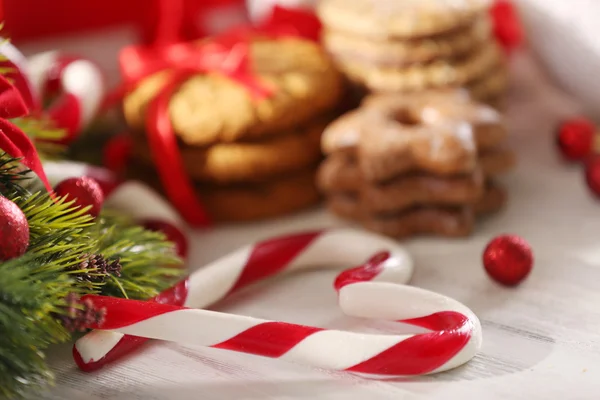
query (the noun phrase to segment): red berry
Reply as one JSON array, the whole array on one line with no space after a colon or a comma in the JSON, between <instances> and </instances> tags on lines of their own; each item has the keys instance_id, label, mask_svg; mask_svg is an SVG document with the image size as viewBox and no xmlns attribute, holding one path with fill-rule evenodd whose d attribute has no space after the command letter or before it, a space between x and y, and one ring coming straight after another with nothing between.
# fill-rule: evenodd
<instances>
[{"instance_id":1,"label":"red berry","mask_svg":"<svg viewBox=\"0 0 600 400\"><path fill-rule=\"evenodd\" d=\"M100 213L104 202L104 195L101 187L95 179L86 176L82 177L70 178L59 183L54 189L57 195L61 197L66 197L66 201L74 201L74 207L83 208L91 205L88 214L96 218Z\"/></svg>"},{"instance_id":2,"label":"red berry","mask_svg":"<svg viewBox=\"0 0 600 400\"><path fill-rule=\"evenodd\" d=\"M29 225L26 217L22 211L15 203L4 197L0 197L0 260L4 261L19 257L26 253L29 244L30 236L29 229Z\"/></svg>"},{"instance_id":3,"label":"red berry","mask_svg":"<svg viewBox=\"0 0 600 400\"><path fill-rule=\"evenodd\" d=\"M588 159L585 164L585 179L588 186L592 193L599 197L600 197L600 155L595 155Z\"/></svg>"},{"instance_id":4,"label":"red berry","mask_svg":"<svg viewBox=\"0 0 600 400\"><path fill-rule=\"evenodd\" d=\"M483 261L485 269L489 276L501 284L508 286L516 286L528 276L533 266L533 256L531 248L525 240L517 236L511 235L503 235L492 240L487 246L483 255Z\"/></svg>"},{"instance_id":5,"label":"red berry","mask_svg":"<svg viewBox=\"0 0 600 400\"><path fill-rule=\"evenodd\" d=\"M579 161L584 159L592 153L594 146L596 128L592 122L584 118L575 118L561 123L558 129L557 136L557 144L562 154L567 160L574 161Z\"/></svg>"},{"instance_id":6,"label":"red berry","mask_svg":"<svg viewBox=\"0 0 600 400\"><path fill-rule=\"evenodd\" d=\"M162 232L166 236L167 240L175 244L176 251L179 256L185 259L188 254L188 242L187 238L178 228L171 224L167 222L158 220L147 220L142 224L146 229L157 232Z\"/></svg>"}]
</instances>

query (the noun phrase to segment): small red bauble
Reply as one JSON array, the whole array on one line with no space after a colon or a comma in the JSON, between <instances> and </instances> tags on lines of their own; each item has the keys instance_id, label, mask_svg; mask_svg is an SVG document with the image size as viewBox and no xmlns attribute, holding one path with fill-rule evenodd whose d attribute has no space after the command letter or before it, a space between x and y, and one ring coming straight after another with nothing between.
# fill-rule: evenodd
<instances>
[{"instance_id":1,"label":"small red bauble","mask_svg":"<svg viewBox=\"0 0 600 400\"><path fill-rule=\"evenodd\" d=\"M29 225L26 217L22 211L15 203L4 197L0 197L0 261L4 261L19 257L26 253L29 244L30 236L29 229Z\"/></svg>"},{"instance_id":2,"label":"small red bauble","mask_svg":"<svg viewBox=\"0 0 600 400\"><path fill-rule=\"evenodd\" d=\"M557 144L563 157L571 161L579 161L585 159L593 152L596 133L596 127L592 122L584 118L575 118L561 123L557 132Z\"/></svg>"},{"instance_id":3,"label":"small red bauble","mask_svg":"<svg viewBox=\"0 0 600 400\"><path fill-rule=\"evenodd\" d=\"M594 195L600 197L600 155L596 155L591 157L586 161L585 166L585 178L587 185Z\"/></svg>"},{"instance_id":4,"label":"small red bauble","mask_svg":"<svg viewBox=\"0 0 600 400\"><path fill-rule=\"evenodd\" d=\"M167 240L175 244L176 251L179 256L183 258L187 258L188 252L188 241L186 236L176 227L170 223L158 220L148 220L143 222L142 226L147 229L153 231L162 233L166 236Z\"/></svg>"},{"instance_id":5,"label":"small red bauble","mask_svg":"<svg viewBox=\"0 0 600 400\"><path fill-rule=\"evenodd\" d=\"M103 205L104 199L103 190L97 181L89 177L77 177L67 179L59 183L54 189L56 194L61 197L66 197L67 201L74 201L74 207L82 207L92 206L87 213L95 218L99 215Z\"/></svg>"},{"instance_id":6,"label":"small red bauble","mask_svg":"<svg viewBox=\"0 0 600 400\"><path fill-rule=\"evenodd\" d=\"M483 255L483 261L485 269L489 276L501 284L508 286L515 286L522 282L529 274L533 266L533 256L531 248L525 240L517 236L511 235L503 235L492 240L487 246Z\"/></svg>"}]
</instances>

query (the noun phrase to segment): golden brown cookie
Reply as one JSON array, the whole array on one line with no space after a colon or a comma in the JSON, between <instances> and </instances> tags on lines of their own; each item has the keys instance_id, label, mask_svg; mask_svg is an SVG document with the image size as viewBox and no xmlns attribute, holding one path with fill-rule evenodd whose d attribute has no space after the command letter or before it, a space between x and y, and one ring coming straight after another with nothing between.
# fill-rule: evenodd
<instances>
[{"instance_id":1,"label":"golden brown cookie","mask_svg":"<svg viewBox=\"0 0 600 400\"><path fill-rule=\"evenodd\" d=\"M508 75L508 71L505 65L500 64L487 73L479 79L468 84L466 87L473 99L479 101L487 103L487 100L504 96L507 91L509 79Z\"/></svg>"},{"instance_id":2,"label":"golden brown cookie","mask_svg":"<svg viewBox=\"0 0 600 400\"><path fill-rule=\"evenodd\" d=\"M317 164L321 160L320 139L328 119L324 118L312 123L307 127L297 129L296 131L257 141L215 144L207 147L182 146L181 153L184 164L186 170L193 179L205 182L211 182L224 184L237 182L246 183L267 181ZM136 134L134 156L139 160L152 165L152 157L147 142Z\"/></svg>"},{"instance_id":3,"label":"golden brown cookie","mask_svg":"<svg viewBox=\"0 0 600 400\"><path fill-rule=\"evenodd\" d=\"M357 164L340 155L333 155L323 162L320 167L317 180L318 186L326 195L344 194L356 199L365 214L393 212L413 207L426 205L449 206L476 204L482 196L484 188L484 180L481 172L477 171L469 175L449 176L444 177L419 173L409 173L383 183L367 182L363 179L361 172Z\"/></svg>"},{"instance_id":4,"label":"golden brown cookie","mask_svg":"<svg viewBox=\"0 0 600 400\"><path fill-rule=\"evenodd\" d=\"M323 43L329 52L341 59L362 60L366 63L383 67L405 67L412 64L425 63L440 59L456 58L465 55L474 49L483 45L489 38L491 34L491 24L487 15L476 19L474 23L450 33L434 36L401 40L375 40L365 37L327 29L323 34Z\"/></svg>"},{"instance_id":5,"label":"golden brown cookie","mask_svg":"<svg viewBox=\"0 0 600 400\"><path fill-rule=\"evenodd\" d=\"M341 196L328 197L327 204L329 210L340 217L355 220L369 230L391 237L402 239L418 235L436 235L450 237L462 237L470 235L474 228L475 219L472 209L468 207L460 208L426 207L418 207L384 215L364 215L357 208L357 201L349 197Z\"/></svg>"},{"instance_id":6,"label":"golden brown cookie","mask_svg":"<svg viewBox=\"0 0 600 400\"><path fill-rule=\"evenodd\" d=\"M230 142L242 139L253 139L276 135L309 120L335 107L342 92L342 80L326 54L318 44L305 40L288 38L275 40L257 39L252 42L250 54L252 71L260 82L273 90L272 96L262 99L253 98L250 91L240 83L215 73L194 75L180 86L169 102L169 115L176 134L183 143L193 146L209 145L218 142ZM163 86L169 71L163 71L142 81L124 100L124 111L128 124L134 129L143 130L147 106Z\"/></svg>"},{"instance_id":7,"label":"golden brown cookie","mask_svg":"<svg viewBox=\"0 0 600 400\"><path fill-rule=\"evenodd\" d=\"M342 72L352 81L361 85L374 92L410 92L419 91L435 88L461 87L481 77L498 64L503 56L499 47L495 42L491 41L467 55L453 60L437 60L427 63L413 65L402 68L394 67L383 67L366 63L356 59L342 58L336 54L337 64Z\"/></svg>"},{"instance_id":8,"label":"golden brown cookie","mask_svg":"<svg viewBox=\"0 0 600 400\"><path fill-rule=\"evenodd\" d=\"M508 200L508 197L505 189L497 183L492 181L487 181L484 194L476 204L474 208L476 215L481 216L492 214L497 212L504 208Z\"/></svg>"},{"instance_id":9,"label":"golden brown cookie","mask_svg":"<svg viewBox=\"0 0 600 400\"><path fill-rule=\"evenodd\" d=\"M319 203L320 197L315 184L315 169L311 168L276 180L254 185L222 185L198 184L196 188L201 202L214 222L248 222L278 217L293 213L310 207ZM128 171L129 178L145 181L160 191L161 187L153 170L142 166L132 165Z\"/></svg>"},{"instance_id":10,"label":"golden brown cookie","mask_svg":"<svg viewBox=\"0 0 600 400\"><path fill-rule=\"evenodd\" d=\"M516 166L516 158L514 152L505 148L497 148L495 149L485 150L480 152L479 159L479 164L486 178L495 177L508 173Z\"/></svg>"},{"instance_id":11,"label":"golden brown cookie","mask_svg":"<svg viewBox=\"0 0 600 400\"><path fill-rule=\"evenodd\" d=\"M473 102L465 91L440 91L409 95L373 95L366 99L361 107L339 118L325 130L322 140L323 151L328 154L341 152L353 156L357 161L365 180L370 181L385 181L407 172L417 170L442 175L453 175L473 172L477 166L477 141L480 148L493 148L502 142L507 135L500 114L492 108Z\"/></svg>"},{"instance_id":12,"label":"golden brown cookie","mask_svg":"<svg viewBox=\"0 0 600 400\"><path fill-rule=\"evenodd\" d=\"M375 39L406 38L429 36L447 32L469 24L486 10L489 5L489 0L463 0L459 1L449 0L321 0L318 4L317 13L325 26L338 31L351 33L361 36Z\"/></svg>"}]
</instances>

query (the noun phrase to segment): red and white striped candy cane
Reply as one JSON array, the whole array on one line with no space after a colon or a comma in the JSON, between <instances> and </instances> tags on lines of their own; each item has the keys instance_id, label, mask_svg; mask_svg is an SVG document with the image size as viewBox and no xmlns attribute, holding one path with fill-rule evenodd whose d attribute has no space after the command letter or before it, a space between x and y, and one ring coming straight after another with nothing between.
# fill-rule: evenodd
<instances>
[{"instance_id":1,"label":"red and white striped candy cane","mask_svg":"<svg viewBox=\"0 0 600 400\"><path fill-rule=\"evenodd\" d=\"M349 316L397 321L428 328L434 332L404 335L369 334L325 329L236 315L169 305L96 296L89 296L96 306L107 309L107 318L98 328L135 336L248 353L327 369L366 374L399 376L429 374L454 368L470 360L481 347L481 329L478 319L468 308L454 300L436 293L405 285L412 269L411 259L396 246L391 253L379 253L361 266L341 273L336 280L340 308ZM331 237L326 245L318 246L320 250L305 258L313 262L293 264L295 268L319 265L329 260L328 250L339 251L361 244L365 241L380 241L376 237L353 231L342 230L321 234L323 238ZM247 254L247 249L233 253L216 264L223 269L239 270L236 278L243 276L245 268L240 269L240 258ZM223 287L216 265L210 265L212 279L195 283L209 290L214 285ZM284 254L272 240L270 252L279 255Z\"/></svg>"},{"instance_id":2,"label":"red and white striped candy cane","mask_svg":"<svg viewBox=\"0 0 600 400\"><path fill-rule=\"evenodd\" d=\"M111 172L103 168L96 167L83 163L67 161L56 162L50 161L44 163L44 169L50 182L53 186L68 178L87 176L95 179L102 186L105 196L105 205L123 212L140 222L151 220L159 220L171 224L180 229L184 229L184 224L178 214L167 201L146 185L137 181L121 181Z\"/></svg>"},{"instance_id":3,"label":"red and white striped candy cane","mask_svg":"<svg viewBox=\"0 0 600 400\"><path fill-rule=\"evenodd\" d=\"M394 241L371 233L343 229L303 233L276 238L245 247L220 259L197 271L164 297L181 304L164 308L156 305L143 306L135 320L129 320L127 314L113 313L103 331L95 331L78 340L74 348L75 359L83 370L92 370L130 351L127 346L136 347L140 342L131 342L135 336L179 341L285 359L325 368L375 374L410 375L438 372L460 365L474 356L481 344L481 328L478 320L469 309L455 301L434 293L403 285L409 281L413 270L412 260L406 251ZM412 335L369 335L320 329L213 312L184 309L177 307L202 308L215 303L231 293L258 281L279 274L312 268L331 267L344 269L379 252L384 253L357 268L343 272L336 281L342 309L350 315L398 320L432 329L435 333ZM155 332L151 328L170 318L169 325L185 318L191 318L188 326L177 325L175 330ZM111 303L119 300L95 299L111 310ZM192 336L178 337L177 330L195 332ZM159 311L157 316L146 315L143 310L149 308ZM193 328L204 323L201 333ZM269 336L268 344L259 339ZM118 307L127 307L121 301Z\"/></svg>"},{"instance_id":4,"label":"red and white striped candy cane","mask_svg":"<svg viewBox=\"0 0 600 400\"><path fill-rule=\"evenodd\" d=\"M28 71L29 79L35 91L42 100L49 95L60 95L47 111L49 117L61 128L66 130L68 136L61 141L68 144L80 133L89 126L96 116L100 109L106 93L106 84L100 68L93 61L63 54L57 51L53 51L35 55L28 59Z\"/></svg>"}]
</instances>

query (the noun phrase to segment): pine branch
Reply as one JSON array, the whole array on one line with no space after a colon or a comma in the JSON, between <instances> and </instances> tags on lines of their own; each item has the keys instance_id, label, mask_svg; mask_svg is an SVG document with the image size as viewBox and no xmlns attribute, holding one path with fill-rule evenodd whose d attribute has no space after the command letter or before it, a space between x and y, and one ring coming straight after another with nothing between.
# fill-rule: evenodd
<instances>
[{"instance_id":1,"label":"pine branch","mask_svg":"<svg viewBox=\"0 0 600 400\"><path fill-rule=\"evenodd\" d=\"M150 231L135 225L129 218L109 212L104 212L96 227L99 231L97 253L101 254L109 260L119 260L122 267L120 279L107 282L102 294L121 297L123 289L128 297L136 299L147 299L155 296L163 290L171 286L184 276L185 271L179 268L182 263L181 259L177 256L174 244L167 241L163 234Z\"/></svg>"},{"instance_id":2,"label":"pine branch","mask_svg":"<svg viewBox=\"0 0 600 400\"><path fill-rule=\"evenodd\" d=\"M148 231L135 225L130 219L111 212L105 212L95 220L85 214L88 209L77 209L63 198L53 199L46 193L39 192L31 193L27 186L30 181L29 171L24 171L16 159L0 152L0 194L12 200L22 209L28 220L30 231L30 245L27 253L22 257L0 264L0 398L22 397L36 387L51 381L52 375L44 359L43 351L51 344L68 341L71 336L65 325L73 329L80 329L89 318L99 318L98 310L79 309L73 303L73 296L94 293L143 299L154 296L181 278L184 273L182 269L172 267L181 264L173 244L165 241L163 234Z\"/></svg>"}]
</instances>

